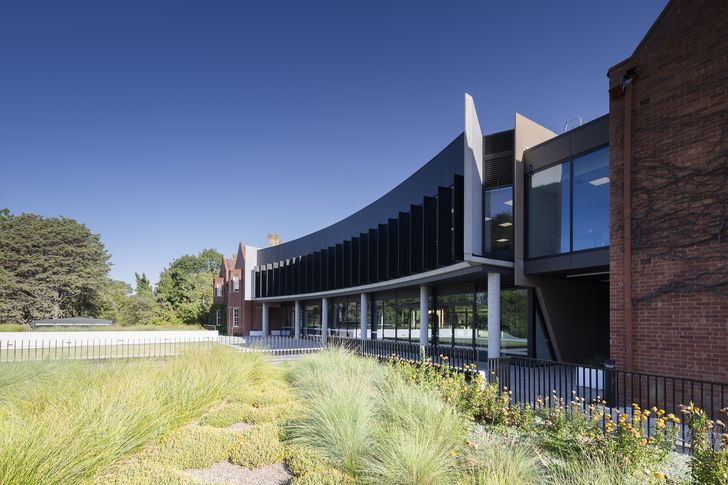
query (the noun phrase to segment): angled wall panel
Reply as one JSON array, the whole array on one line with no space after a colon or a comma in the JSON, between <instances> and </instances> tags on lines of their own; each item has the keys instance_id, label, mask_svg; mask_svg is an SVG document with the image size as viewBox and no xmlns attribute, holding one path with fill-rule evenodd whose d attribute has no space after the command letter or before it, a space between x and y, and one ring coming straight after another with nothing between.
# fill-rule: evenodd
<instances>
[{"instance_id":1,"label":"angled wall panel","mask_svg":"<svg viewBox=\"0 0 728 485\"><path fill-rule=\"evenodd\" d=\"M385 281L389 279L388 262L388 224L378 224L378 249L377 253L378 267L378 281Z\"/></svg>"},{"instance_id":2,"label":"angled wall panel","mask_svg":"<svg viewBox=\"0 0 728 485\"><path fill-rule=\"evenodd\" d=\"M453 260L452 233L452 192L450 188L446 187L439 187L437 201L437 262L438 266L446 266L452 264Z\"/></svg>"},{"instance_id":3,"label":"angled wall panel","mask_svg":"<svg viewBox=\"0 0 728 485\"><path fill-rule=\"evenodd\" d=\"M360 284L366 284L370 283L369 276L369 252L368 248L369 238L369 233L361 233L359 237L360 242L359 257L359 274Z\"/></svg>"},{"instance_id":4,"label":"angled wall panel","mask_svg":"<svg viewBox=\"0 0 728 485\"><path fill-rule=\"evenodd\" d=\"M423 271L423 207L419 205L411 205L410 210L410 269L412 273L417 273Z\"/></svg>"},{"instance_id":5,"label":"angled wall panel","mask_svg":"<svg viewBox=\"0 0 728 485\"><path fill-rule=\"evenodd\" d=\"M454 176L453 193L453 256L455 261L462 261L464 258L464 177L456 175Z\"/></svg>"},{"instance_id":6,"label":"angled wall panel","mask_svg":"<svg viewBox=\"0 0 728 485\"><path fill-rule=\"evenodd\" d=\"M369 274L370 282L374 283L379 281L378 274L378 229L369 229Z\"/></svg>"},{"instance_id":7,"label":"angled wall panel","mask_svg":"<svg viewBox=\"0 0 728 485\"><path fill-rule=\"evenodd\" d=\"M437 199L433 197L425 197L423 205L423 269L430 270L437 267Z\"/></svg>"},{"instance_id":8,"label":"angled wall panel","mask_svg":"<svg viewBox=\"0 0 728 485\"><path fill-rule=\"evenodd\" d=\"M398 219L390 218L388 221L388 256L387 260L388 274L388 279L394 279L399 277L399 266L398 257L399 253L398 236Z\"/></svg>"},{"instance_id":9,"label":"angled wall panel","mask_svg":"<svg viewBox=\"0 0 728 485\"><path fill-rule=\"evenodd\" d=\"M350 286L359 286L359 254L360 244L359 237L353 237L351 241L351 282Z\"/></svg>"},{"instance_id":10,"label":"angled wall panel","mask_svg":"<svg viewBox=\"0 0 728 485\"><path fill-rule=\"evenodd\" d=\"M399 212L398 223L398 251L399 276L405 276L410 274L410 255L411 251L410 246L410 212Z\"/></svg>"}]
</instances>

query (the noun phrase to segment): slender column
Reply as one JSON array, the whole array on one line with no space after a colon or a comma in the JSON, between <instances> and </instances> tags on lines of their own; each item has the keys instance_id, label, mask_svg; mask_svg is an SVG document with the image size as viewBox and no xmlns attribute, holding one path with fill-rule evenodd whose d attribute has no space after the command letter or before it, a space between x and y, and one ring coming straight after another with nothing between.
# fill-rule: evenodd
<instances>
[{"instance_id":1,"label":"slender column","mask_svg":"<svg viewBox=\"0 0 728 485\"><path fill-rule=\"evenodd\" d=\"M296 339L300 338L301 328L301 302L298 300L295 301L294 320L294 336Z\"/></svg>"},{"instance_id":2,"label":"slender column","mask_svg":"<svg viewBox=\"0 0 728 485\"><path fill-rule=\"evenodd\" d=\"M428 305L429 303L429 287L422 285L420 289L420 345L425 347L428 343L429 321Z\"/></svg>"},{"instance_id":3,"label":"slender column","mask_svg":"<svg viewBox=\"0 0 728 485\"><path fill-rule=\"evenodd\" d=\"M262 308L262 330L263 336L269 336L269 303L263 301Z\"/></svg>"},{"instance_id":4,"label":"slender column","mask_svg":"<svg viewBox=\"0 0 728 485\"><path fill-rule=\"evenodd\" d=\"M501 285L501 278L499 273L488 273L488 281L487 294L488 306L487 310L488 332L488 358L496 358L500 357L501 341L501 324L500 303L501 293L500 289Z\"/></svg>"},{"instance_id":5,"label":"slender column","mask_svg":"<svg viewBox=\"0 0 728 485\"><path fill-rule=\"evenodd\" d=\"M362 293L360 300L360 338L364 340L367 339L368 313L368 293Z\"/></svg>"},{"instance_id":6,"label":"slender column","mask_svg":"<svg viewBox=\"0 0 728 485\"><path fill-rule=\"evenodd\" d=\"M322 342L326 345L328 334L328 318L329 314L328 309L328 298L323 296L321 307L321 321L322 325L321 329L322 337Z\"/></svg>"}]
</instances>

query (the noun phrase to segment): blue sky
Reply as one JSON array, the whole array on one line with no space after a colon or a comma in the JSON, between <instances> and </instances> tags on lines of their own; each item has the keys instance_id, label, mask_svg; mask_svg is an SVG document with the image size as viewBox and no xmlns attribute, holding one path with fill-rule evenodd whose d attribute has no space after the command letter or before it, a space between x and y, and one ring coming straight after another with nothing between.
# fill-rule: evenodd
<instances>
[{"instance_id":1,"label":"blue sky","mask_svg":"<svg viewBox=\"0 0 728 485\"><path fill-rule=\"evenodd\" d=\"M560 133L569 118L592 119L608 111L606 70L631 53L667 1L663 0L567 1L343 2L91 0L5 0L0 3L0 209L75 218L100 235L112 257L112 277L131 282L135 272L146 272L154 282L172 258L210 246L230 255L239 241L263 246L267 232L277 232L286 241L333 223L378 198L423 164L462 131L464 91L474 96L484 132L510 129L517 111Z\"/></svg>"}]
</instances>

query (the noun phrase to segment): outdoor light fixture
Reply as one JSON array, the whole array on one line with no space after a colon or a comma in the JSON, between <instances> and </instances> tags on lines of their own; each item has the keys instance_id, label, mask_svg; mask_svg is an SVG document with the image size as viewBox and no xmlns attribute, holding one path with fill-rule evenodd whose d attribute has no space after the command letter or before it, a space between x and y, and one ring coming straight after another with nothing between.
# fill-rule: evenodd
<instances>
[{"instance_id":1,"label":"outdoor light fixture","mask_svg":"<svg viewBox=\"0 0 728 485\"><path fill-rule=\"evenodd\" d=\"M513 205L513 200L509 200L504 202L504 205L511 206Z\"/></svg>"},{"instance_id":2,"label":"outdoor light fixture","mask_svg":"<svg viewBox=\"0 0 728 485\"><path fill-rule=\"evenodd\" d=\"M600 186L609 183L610 181L609 177L601 177L590 181L589 183L594 186Z\"/></svg>"},{"instance_id":3,"label":"outdoor light fixture","mask_svg":"<svg viewBox=\"0 0 728 485\"><path fill-rule=\"evenodd\" d=\"M485 221L489 221L493 219L492 218L487 216L485 217Z\"/></svg>"},{"instance_id":4,"label":"outdoor light fixture","mask_svg":"<svg viewBox=\"0 0 728 485\"><path fill-rule=\"evenodd\" d=\"M497 239L496 242L501 243L507 242L510 240L506 238L501 238L503 239Z\"/></svg>"},{"instance_id":5,"label":"outdoor light fixture","mask_svg":"<svg viewBox=\"0 0 728 485\"><path fill-rule=\"evenodd\" d=\"M500 223L499 226L504 227L508 227L512 226L512 223L510 222L502 222L504 223Z\"/></svg>"}]
</instances>

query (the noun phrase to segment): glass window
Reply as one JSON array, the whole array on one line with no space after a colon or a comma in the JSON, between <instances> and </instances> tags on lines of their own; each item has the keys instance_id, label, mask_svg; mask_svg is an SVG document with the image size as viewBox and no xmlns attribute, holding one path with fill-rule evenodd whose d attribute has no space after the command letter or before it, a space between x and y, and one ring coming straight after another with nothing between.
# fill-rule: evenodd
<instances>
[{"instance_id":1,"label":"glass window","mask_svg":"<svg viewBox=\"0 0 728 485\"><path fill-rule=\"evenodd\" d=\"M305 304L303 307L302 335L306 336L321 335L320 305L316 303L311 304Z\"/></svg>"},{"instance_id":2,"label":"glass window","mask_svg":"<svg viewBox=\"0 0 728 485\"><path fill-rule=\"evenodd\" d=\"M573 251L609 246L609 189L610 185L609 172L609 157L608 148L604 148L573 159Z\"/></svg>"},{"instance_id":3,"label":"glass window","mask_svg":"<svg viewBox=\"0 0 728 485\"><path fill-rule=\"evenodd\" d=\"M234 308L233 311L233 327L239 327L239 308Z\"/></svg>"},{"instance_id":4,"label":"glass window","mask_svg":"<svg viewBox=\"0 0 728 485\"><path fill-rule=\"evenodd\" d=\"M503 289L501 292L501 351L505 354L527 356L528 319L527 311L528 305L528 295L526 289Z\"/></svg>"},{"instance_id":5,"label":"glass window","mask_svg":"<svg viewBox=\"0 0 728 485\"><path fill-rule=\"evenodd\" d=\"M534 173L530 177L530 184L528 198L529 211L528 216L528 224L529 256L534 257L558 254L570 251L570 199L569 194L570 186L569 161Z\"/></svg>"},{"instance_id":6,"label":"glass window","mask_svg":"<svg viewBox=\"0 0 728 485\"><path fill-rule=\"evenodd\" d=\"M484 194L484 236L483 241L485 254L502 250L510 250L512 246L513 232L513 217L512 213L513 205L513 198L512 187L508 186L502 188L486 190Z\"/></svg>"}]
</instances>

